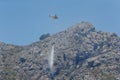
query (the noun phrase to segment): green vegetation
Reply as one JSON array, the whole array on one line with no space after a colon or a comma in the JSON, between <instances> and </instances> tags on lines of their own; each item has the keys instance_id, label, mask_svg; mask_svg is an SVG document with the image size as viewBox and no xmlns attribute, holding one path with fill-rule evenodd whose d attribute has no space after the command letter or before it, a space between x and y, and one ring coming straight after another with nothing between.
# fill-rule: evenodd
<instances>
[{"instance_id":1,"label":"green vegetation","mask_svg":"<svg viewBox=\"0 0 120 80\"><path fill-rule=\"evenodd\" d=\"M48 37L50 37L50 34L48 33L46 34L42 34L39 39L42 40L43 40Z\"/></svg>"},{"instance_id":2,"label":"green vegetation","mask_svg":"<svg viewBox=\"0 0 120 80\"><path fill-rule=\"evenodd\" d=\"M3 73L1 75L3 79L4 77L4 80L16 80L16 75L14 71L13 71L11 67L7 66L3 66L5 67L2 67Z\"/></svg>"},{"instance_id":3,"label":"green vegetation","mask_svg":"<svg viewBox=\"0 0 120 80\"><path fill-rule=\"evenodd\" d=\"M103 80L116 80L116 78L111 74L107 74L109 75L104 75L103 78Z\"/></svg>"}]
</instances>

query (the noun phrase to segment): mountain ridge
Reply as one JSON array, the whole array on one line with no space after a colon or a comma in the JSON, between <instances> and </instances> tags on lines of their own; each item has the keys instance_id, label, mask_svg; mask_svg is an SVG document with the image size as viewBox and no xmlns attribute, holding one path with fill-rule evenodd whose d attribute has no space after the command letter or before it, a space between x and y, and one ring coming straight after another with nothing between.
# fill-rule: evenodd
<instances>
[{"instance_id":1,"label":"mountain ridge","mask_svg":"<svg viewBox=\"0 0 120 80\"><path fill-rule=\"evenodd\" d=\"M0 76L1 74L0 79L3 80L31 80L110 80L108 79L116 80L120 80L120 67L119 69L120 63L120 38L114 33L108 33L100 31L96 31L94 26L91 23L87 22L81 22L65 30L48 37L43 40L36 42L33 43L29 45L23 46L19 46L11 45L0 42ZM49 63L49 59L48 59L50 55L52 45L54 45L54 55L55 53L54 60L53 68L54 69L50 70Z\"/></svg>"}]
</instances>

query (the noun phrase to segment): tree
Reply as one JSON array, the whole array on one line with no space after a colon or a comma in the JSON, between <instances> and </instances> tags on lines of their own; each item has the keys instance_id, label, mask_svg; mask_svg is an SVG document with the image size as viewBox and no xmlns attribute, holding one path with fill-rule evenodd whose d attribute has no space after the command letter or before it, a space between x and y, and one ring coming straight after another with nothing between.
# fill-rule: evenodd
<instances>
[{"instance_id":1,"label":"tree","mask_svg":"<svg viewBox=\"0 0 120 80\"><path fill-rule=\"evenodd\" d=\"M50 37L50 34L48 33L46 34L42 34L39 39L42 40L43 40L48 37Z\"/></svg>"}]
</instances>

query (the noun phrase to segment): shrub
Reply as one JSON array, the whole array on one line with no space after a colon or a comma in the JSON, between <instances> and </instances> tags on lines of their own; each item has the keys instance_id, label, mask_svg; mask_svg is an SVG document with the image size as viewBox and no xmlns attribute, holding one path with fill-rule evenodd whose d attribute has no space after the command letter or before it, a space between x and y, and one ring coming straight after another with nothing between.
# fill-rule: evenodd
<instances>
[{"instance_id":1,"label":"shrub","mask_svg":"<svg viewBox=\"0 0 120 80\"><path fill-rule=\"evenodd\" d=\"M103 78L103 80L116 80L116 79L113 75L109 74L108 75L104 75Z\"/></svg>"}]
</instances>

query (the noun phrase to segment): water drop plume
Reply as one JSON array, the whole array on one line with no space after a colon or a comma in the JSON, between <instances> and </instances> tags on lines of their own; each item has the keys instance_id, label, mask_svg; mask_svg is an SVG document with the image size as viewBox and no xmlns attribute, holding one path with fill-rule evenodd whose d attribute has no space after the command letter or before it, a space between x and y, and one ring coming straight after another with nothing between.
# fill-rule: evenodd
<instances>
[{"instance_id":1,"label":"water drop plume","mask_svg":"<svg viewBox=\"0 0 120 80\"><path fill-rule=\"evenodd\" d=\"M49 57L49 65L51 70L52 70L54 62L54 45L52 45L52 47Z\"/></svg>"}]
</instances>

